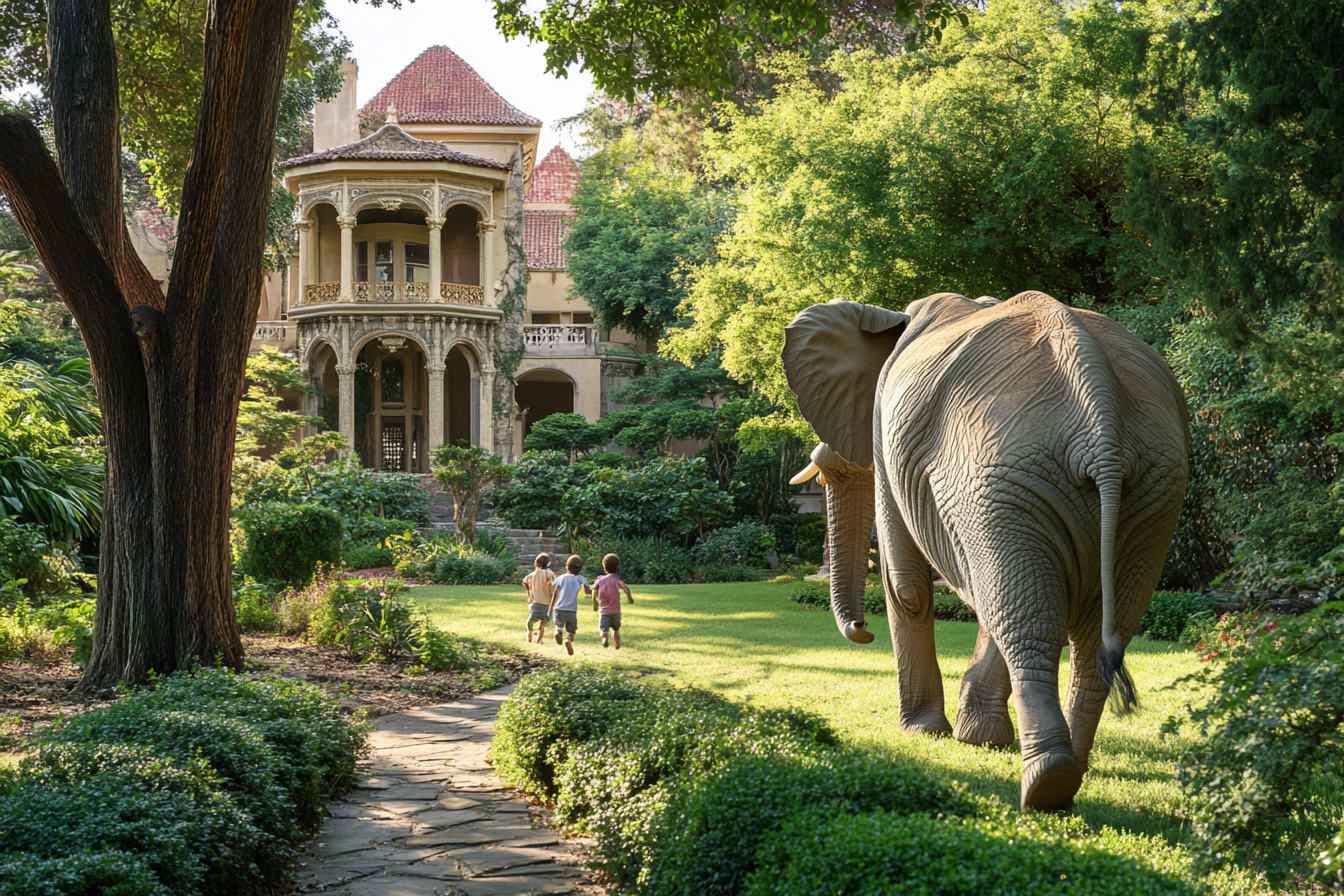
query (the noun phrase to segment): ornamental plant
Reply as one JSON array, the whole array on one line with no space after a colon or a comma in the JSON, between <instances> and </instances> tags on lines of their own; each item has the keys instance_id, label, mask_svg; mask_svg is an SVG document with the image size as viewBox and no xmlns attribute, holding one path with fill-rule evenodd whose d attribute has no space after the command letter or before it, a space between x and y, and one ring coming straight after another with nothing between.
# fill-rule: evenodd
<instances>
[{"instance_id":1,"label":"ornamental plant","mask_svg":"<svg viewBox=\"0 0 1344 896\"><path fill-rule=\"evenodd\" d=\"M511 475L511 469L506 462L480 446L462 446L448 444L435 449L432 455L431 471L436 482L451 494L454 502L454 521L458 539L464 544L474 544L476 537L475 521L483 492L490 487L507 483Z\"/></svg>"}]
</instances>

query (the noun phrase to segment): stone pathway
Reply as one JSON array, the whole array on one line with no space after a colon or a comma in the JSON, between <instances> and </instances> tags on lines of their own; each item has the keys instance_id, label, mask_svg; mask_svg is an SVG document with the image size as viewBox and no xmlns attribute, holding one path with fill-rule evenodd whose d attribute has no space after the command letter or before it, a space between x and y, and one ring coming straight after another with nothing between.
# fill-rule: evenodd
<instances>
[{"instance_id":1,"label":"stone pathway","mask_svg":"<svg viewBox=\"0 0 1344 896\"><path fill-rule=\"evenodd\" d=\"M485 759L499 706L512 688L502 688L461 702L427 707L379 718L370 737L373 753L356 790L328 807L330 816L299 859L298 893L342 893L348 896L522 896L526 894L599 894L602 890L588 882L582 866L585 841L566 840L544 824L546 817L503 785Z\"/></svg>"}]
</instances>

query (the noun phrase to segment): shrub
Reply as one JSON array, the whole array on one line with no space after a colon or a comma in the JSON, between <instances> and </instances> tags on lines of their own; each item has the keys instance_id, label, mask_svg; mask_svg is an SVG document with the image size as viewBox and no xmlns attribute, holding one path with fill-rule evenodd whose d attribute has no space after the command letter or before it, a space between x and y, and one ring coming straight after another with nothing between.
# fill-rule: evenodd
<instances>
[{"instance_id":1,"label":"shrub","mask_svg":"<svg viewBox=\"0 0 1344 896\"><path fill-rule=\"evenodd\" d=\"M364 544L379 544L389 537L414 532L423 524L416 521L397 519L389 519L365 514L352 520L343 520L345 536L350 542Z\"/></svg>"},{"instance_id":2,"label":"shrub","mask_svg":"<svg viewBox=\"0 0 1344 896\"><path fill-rule=\"evenodd\" d=\"M779 552L798 555L798 530L801 526L805 531L805 540L816 527L816 523L820 521L820 531L824 531L825 526L824 515L815 513L797 513L793 514L777 514L770 517L768 523L776 539L776 547ZM811 540L820 545L820 535L816 535Z\"/></svg>"},{"instance_id":3,"label":"shrub","mask_svg":"<svg viewBox=\"0 0 1344 896\"><path fill-rule=\"evenodd\" d=\"M298 586L310 581L319 563L333 564L339 559L342 531L340 519L330 510L316 505L269 503L245 507L237 511L238 520L246 536L246 542L241 559L242 572L260 579L279 580Z\"/></svg>"},{"instance_id":4,"label":"shrub","mask_svg":"<svg viewBox=\"0 0 1344 896\"><path fill-rule=\"evenodd\" d=\"M912 766L860 753L846 752L816 757L748 756L735 759L707 776L684 783L650 831L651 861L642 871L642 892L650 896L672 896L676 894L736 894L755 867L754 855L763 841L795 815L815 810L829 819L878 810L907 814L914 812L969 814L974 806L964 795Z\"/></svg>"},{"instance_id":5,"label":"shrub","mask_svg":"<svg viewBox=\"0 0 1344 896\"><path fill-rule=\"evenodd\" d=\"M1215 600L1211 596L1184 592L1157 591L1153 594L1148 607L1139 624L1138 633L1156 640L1177 641L1182 640L1184 634L1192 621L1200 620L1209 621L1213 619Z\"/></svg>"},{"instance_id":6,"label":"shrub","mask_svg":"<svg viewBox=\"0 0 1344 896\"><path fill-rule=\"evenodd\" d=\"M702 582L719 583L760 581L765 577L760 570L748 566L738 565L698 567L693 571L693 578Z\"/></svg>"},{"instance_id":7,"label":"shrub","mask_svg":"<svg viewBox=\"0 0 1344 896\"><path fill-rule=\"evenodd\" d=\"M825 537L827 525L823 514L809 514L807 520L798 522L794 528L795 548L794 552L804 560L813 563L820 564L823 558Z\"/></svg>"},{"instance_id":8,"label":"shrub","mask_svg":"<svg viewBox=\"0 0 1344 896\"><path fill-rule=\"evenodd\" d=\"M124 820L137 818L140 804L156 807L155 824L166 838L202 839L190 852L210 867L204 877L212 892L256 892L263 887L247 885L251 875L269 882L284 880L292 870L292 845L302 827L316 827L328 800L355 782L355 763L364 750L364 726L347 726L336 703L312 685L287 679L260 681L222 671L199 670L166 678L107 707L90 710L54 725L41 739L37 755L25 761L16 793L27 787L53 795L66 788L73 802L52 797L50 812L93 812L96 802L114 831L118 811ZM195 815L173 826L174 802L153 793L181 794L193 801ZM82 797L102 775L110 782L105 797ZM172 839L147 840L158 851L177 849ZM171 892L196 893L195 887L173 886ZM217 797L203 798L205 784ZM34 826L32 836L50 836ZM238 857L250 854L251 864Z\"/></svg>"},{"instance_id":9,"label":"shrub","mask_svg":"<svg viewBox=\"0 0 1344 896\"><path fill-rule=\"evenodd\" d=\"M501 778L527 791L549 799L555 797L555 769L566 760L571 746L608 734L650 703L655 695L652 689L612 674L603 675L567 669L530 675L522 679L501 709L496 724L498 733L491 747L492 762Z\"/></svg>"},{"instance_id":10,"label":"shrub","mask_svg":"<svg viewBox=\"0 0 1344 896\"><path fill-rule=\"evenodd\" d=\"M158 757L148 747L98 744L65 744L49 748L24 762L22 776L13 791L0 801L0 853L27 853L26 859L7 868L4 877L36 875L85 852L133 854L155 882L173 893L196 892L225 894L258 890L264 882L257 869L266 860L259 852L262 836L230 796L222 791L216 773L200 759L178 764ZM103 866L97 863L80 869L83 887L94 886L86 877ZM13 892L44 892L30 885L14 887ZM69 888L63 892L107 892Z\"/></svg>"},{"instance_id":11,"label":"shrub","mask_svg":"<svg viewBox=\"0 0 1344 896\"><path fill-rule=\"evenodd\" d=\"M758 523L749 521L710 532L693 550L693 556L699 563L719 566L742 565L760 568L766 565L769 552L775 548L775 536L769 528Z\"/></svg>"},{"instance_id":12,"label":"shrub","mask_svg":"<svg viewBox=\"0 0 1344 896\"><path fill-rule=\"evenodd\" d=\"M1196 854L1204 864L1225 864L1244 858L1263 859L1283 846L1283 822L1296 814L1310 818L1311 791L1326 781L1338 786L1344 761L1344 744L1337 735L1344 722L1344 603L1329 603L1307 614L1224 629L1220 661L1175 683L1199 684L1210 696L1206 703L1189 711L1188 716L1169 718L1161 730L1167 735L1190 725L1201 733L1177 762L1177 778L1194 802L1193 828Z\"/></svg>"},{"instance_id":13,"label":"shrub","mask_svg":"<svg viewBox=\"0 0 1344 896\"><path fill-rule=\"evenodd\" d=\"M933 598L935 618L941 620L972 622L977 621L977 615L974 609L962 601L960 597L948 589L939 587L934 590Z\"/></svg>"},{"instance_id":14,"label":"shrub","mask_svg":"<svg viewBox=\"0 0 1344 896\"><path fill-rule=\"evenodd\" d=\"M246 491L243 502L248 505L270 502L320 505L333 511L352 529L359 530L356 522L377 516L396 523L410 522L414 526L430 525L431 519L429 508L433 498L421 485L422 477L412 474L373 472L352 461L337 461L330 464L301 464L292 469L276 469Z\"/></svg>"},{"instance_id":15,"label":"shrub","mask_svg":"<svg viewBox=\"0 0 1344 896\"><path fill-rule=\"evenodd\" d=\"M502 558L470 550L459 552L445 551L438 556L430 577L434 582L451 585L484 585L508 582L512 577L517 565L515 557Z\"/></svg>"},{"instance_id":16,"label":"shrub","mask_svg":"<svg viewBox=\"0 0 1344 896\"><path fill-rule=\"evenodd\" d=\"M384 568L393 566L395 561L391 549L376 543L357 543L347 545L344 551L343 559L346 566L355 570Z\"/></svg>"},{"instance_id":17,"label":"shrub","mask_svg":"<svg viewBox=\"0 0 1344 896\"><path fill-rule=\"evenodd\" d=\"M275 596L271 590L249 578L233 592L236 615L240 630L244 632L275 632L280 626L280 618L277 610Z\"/></svg>"},{"instance_id":18,"label":"shrub","mask_svg":"<svg viewBox=\"0 0 1344 896\"><path fill-rule=\"evenodd\" d=\"M1130 896L1135 893L1192 896L1197 890L1177 877L1156 871L1140 858L1113 855L1085 842L1045 834L1029 819L1010 816L996 820L908 815L882 811L850 816L819 810L793 818L755 854L754 869L741 892L745 896L810 896L820 892L862 896L883 896L914 893L936 896L987 893L1019 896L1083 892L1096 896Z\"/></svg>"},{"instance_id":19,"label":"shrub","mask_svg":"<svg viewBox=\"0 0 1344 896\"><path fill-rule=\"evenodd\" d=\"M31 607L26 598L20 598L11 612L0 608L0 661L16 661L44 655L55 647L54 633L45 623L43 616Z\"/></svg>"}]
</instances>

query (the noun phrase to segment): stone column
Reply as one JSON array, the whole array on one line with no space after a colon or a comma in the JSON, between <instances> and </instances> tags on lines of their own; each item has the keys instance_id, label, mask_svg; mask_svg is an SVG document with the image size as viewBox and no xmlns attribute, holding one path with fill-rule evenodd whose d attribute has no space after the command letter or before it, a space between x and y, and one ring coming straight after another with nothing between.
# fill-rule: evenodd
<instances>
[{"instance_id":1,"label":"stone column","mask_svg":"<svg viewBox=\"0 0 1344 896\"><path fill-rule=\"evenodd\" d=\"M297 270L298 278L297 296L292 305L300 306L306 303L306 288L311 281L309 275L312 254L311 223L308 219L301 219L295 222L298 238L298 259Z\"/></svg>"},{"instance_id":2,"label":"stone column","mask_svg":"<svg viewBox=\"0 0 1344 896\"><path fill-rule=\"evenodd\" d=\"M481 263L480 268L480 283L484 291L486 305L494 304L494 292L493 288L494 276L494 231L496 225L492 222L480 222L477 227L480 240Z\"/></svg>"},{"instance_id":3,"label":"stone column","mask_svg":"<svg viewBox=\"0 0 1344 896\"><path fill-rule=\"evenodd\" d=\"M354 270L353 230L356 224L356 218L352 216L342 216L337 219L341 229L341 262L340 267L341 275L339 300L343 302L354 302L353 284Z\"/></svg>"},{"instance_id":4,"label":"stone column","mask_svg":"<svg viewBox=\"0 0 1344 896\"><path fill-rule=\"evenodd\" d=\"M350 456L358 457L355 442L355 395L354 397L356 364L338 364L336 368L338 379L339 430L348 442Z\"/></svg>"},{"instance_id":5,"label":"stone column","mask_svg":"<svg viewBox=\"0 0 1344 896\"><path fill-rule=\"evenodd\" d=\"M441 229L446 220L442 217L428 217L426 221L428 230L429 250L429 270L428 301L433 302L441 301L442 262ZM431 429L431 439L433 438Z\"/></svg>"},{"instance_id":6,"label":"stone column","mask_svg":"<svg viewBox=\"0 0 1344 896\"><path fill-rule=\"evenodd\" d=\"M483 368L480 375L480 402L478 414L479 418L479 444L495 453L493 409L494 399L493 391L495 372L492 368Z\"/></svg>"},{"instance_id":7,"label":"stone column","mask_svg":"<svg viewBox=\"0 0 1344 896\"><path fill-rule=\"evenodd\" d=\"M426 365L428 376L428 408L427 412L428 430L428 446L430 452L444 443L445 438L444 397L446 364L441 361L432 361Z\"/></svg>"}]
</instances>

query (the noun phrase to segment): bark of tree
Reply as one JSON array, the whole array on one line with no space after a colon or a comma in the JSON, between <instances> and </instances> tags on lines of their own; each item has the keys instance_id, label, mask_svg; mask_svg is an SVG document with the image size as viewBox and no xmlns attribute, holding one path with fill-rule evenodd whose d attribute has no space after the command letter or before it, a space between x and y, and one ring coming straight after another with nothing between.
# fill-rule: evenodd
<instances>
[{"instance_id":1,"label":"bark of tree","mask_svg":"<svg viewBox=\"0 0 1344 896\"><path fill-rule=\"evenodd\" d=\"M51 0L47 12L55 161L30 120L0 115L0 187L72 313L88 346L104 420L107 466L94 649L81 686L88 691L144 681L151 671L164 674L200 663L240 668L243 656L230 589L229 521L230 477L237 412L264 270L263 255L276 122L296 0L214 0L207 20L204 89L190 168L186 174L173 268L165 295L135 254L125 225L122 198L116 56L108 0Z\"/></svg>"}]
</instances>

